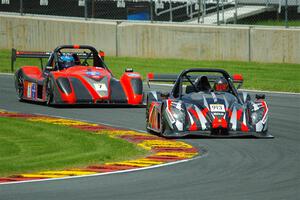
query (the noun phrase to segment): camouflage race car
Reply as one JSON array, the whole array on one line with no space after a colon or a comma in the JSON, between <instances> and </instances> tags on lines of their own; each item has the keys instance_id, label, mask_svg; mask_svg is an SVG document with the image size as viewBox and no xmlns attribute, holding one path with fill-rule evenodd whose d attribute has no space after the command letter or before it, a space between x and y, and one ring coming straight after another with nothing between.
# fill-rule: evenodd
<instances>
[{"instance_id":1,"label":"camouflage race car","mask_svg":"<svg viewBox=\"0 0 300 200\"><path fill-rule=\"evenodd\" d=\"M268 106L264 99L266 95L256 95L256 100L251 100L250 95L246 92L241 92L237 90L243 83L243 79L241 75L234 75L232 78L226 71L219 69L208 69L196 68L182 71L180 75L148 74L148 81L171 82L175 82L171 92L164 92L152 91L147 94L146 125L146 129L150 132L158 133L165 137L178 137L188 135L195 135L219 137L245 136L268 137L272 137L268 132ZM237 89L234 84L238 84Z\"/></svg>"}]
</instances>

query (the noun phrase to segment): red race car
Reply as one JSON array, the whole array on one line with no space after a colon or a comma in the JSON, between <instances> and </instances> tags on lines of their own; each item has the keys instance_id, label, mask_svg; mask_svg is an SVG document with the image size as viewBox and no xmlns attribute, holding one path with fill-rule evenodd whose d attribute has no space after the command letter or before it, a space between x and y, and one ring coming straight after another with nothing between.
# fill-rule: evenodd
<instances>
[{"instance_id":1,"label":"red race car","mask_svg":"<svg viewBox=\"0 0 300 200\"><path fill-rule=\"evenodd\" d=\"M15 72L15 84L17 96L20 101L25 100L40 102L44 102L48 105L69 104L116 104L141 105L143 97L143 89L142 80L140 74L132 71L132 69L126 69L119 81L115 78L104 62L104 52L98 52L94 47L85 45L65 45L57 47L53 52L39 52L17 51L13 48L12 59L12 68L17 57L28 58L40 58L42 63L42 58L49 58L46 66L41 69L37 66L23 66Z\"/></svg>"}]
</instances>

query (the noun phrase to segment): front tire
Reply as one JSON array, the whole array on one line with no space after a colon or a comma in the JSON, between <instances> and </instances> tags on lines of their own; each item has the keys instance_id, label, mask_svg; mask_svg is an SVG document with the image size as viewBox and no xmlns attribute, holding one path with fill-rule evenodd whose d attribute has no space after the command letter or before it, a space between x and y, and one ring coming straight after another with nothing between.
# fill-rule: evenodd
<instances>
[{"instance_id":1,"label":"front tire","mask_svg":"<svg viewBox=\"0 0 300 200\"><path fill-rule=\"evenodd\" d=\"M20 70L16 73L15 80L15 86L17 94L17 98L19 101L23 101L24 89L24 78L23 74L21 70Z\"/></svg>"},{"instance_id":2,"label":"front tire","mask_svg":"<svg viewBox=\"0 0 300 200\"><path fill-rule=\"evenodd\" d=\"M46 105L51 106L53 103L54 96L53 94L54 86L53 79L49 78L46 83Z\"/></svg>"},{"instance_id":3,"label":"front tire","mask_svg":"<svg viewBox=\"0 0 300 200\"><path fill-rule=\"evenodd\" d=\"M162 137L167 137L166 133L165 135L166 126L165 121L164 117L165 119L164 112L164 104L162 104L161 109L160 124L161 129L160 134Z\"/></svg>"}]
</instances>

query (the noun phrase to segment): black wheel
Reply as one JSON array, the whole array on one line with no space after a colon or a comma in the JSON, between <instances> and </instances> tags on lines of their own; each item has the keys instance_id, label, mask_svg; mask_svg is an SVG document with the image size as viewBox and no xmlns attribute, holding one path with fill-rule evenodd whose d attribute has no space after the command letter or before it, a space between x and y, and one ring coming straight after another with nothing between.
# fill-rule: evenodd
<instances>
[{"instance_id":1,"label":"black wheel","mask_svg":"<svg viewBox=\"0 0 300 200\"><path fill-rule=\"evenodd\" d=\"M22 71L18 71L16 74L15 79L15 86L17 94L17 97L19 101L22 101L23 100L24 88L24 77Z\"/></svg>"},{"instance_id":2,"label":"black wheel","mask_svg":"<svg viewBox=\"0 0 300 200\"><path fill-rule=\"evenodd\" d=\"M49 78L46 83L46 103L49 107L52 103L53 104L54 95L53 94L53 88L54 90L53 83L53 79Z\"/></svg>"},{"instance_id":3,"label":"black wheel","mask_svg":"<svg viewBox=\"0 0 300 200\"><path fill-rule=\"evenodd\" d=\"M147 132L151 134L157 135L157 132L154 131L148 128L149 118L149 113L148 102L147 100L146 114L146 127L145 127Z\"/></svg>"},{"instance_id":4,"label":"black wheel","mask_svg":"<svg viewBox=\"0 0 300 200\"><path fill-rule=\"evenodd\" d=\"M164 112L164 103L161 107L161 111L160 122L161 131L160 134L162 137L167 137L167 135L165 134L166 126L165 121L164 117L165 119Z\"/></svg>"}]
</instances>

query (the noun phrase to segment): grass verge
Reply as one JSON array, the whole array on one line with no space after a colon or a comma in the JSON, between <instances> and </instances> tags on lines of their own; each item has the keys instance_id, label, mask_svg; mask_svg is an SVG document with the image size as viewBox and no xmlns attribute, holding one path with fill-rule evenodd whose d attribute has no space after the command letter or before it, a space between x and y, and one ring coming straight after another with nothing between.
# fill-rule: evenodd
<instances>
[{"instance_id":1,"label":"grass verge","mask_svg":"<svg viewBox=\"0 0 300 200\"><path fill-rule=\"evenodd\" d=\"M239 73L244 76L244 88L249 89L254 89L276 91L296 92L300 92L300 64L276 64L248 62L224 61L201 61L178 59L161 59L114 57L106 57L106 63L117 77L120 77L126 67L132 67L136 71L141 73L145 77L148 72L161 73L172 73L179 74L183 69L196 67L209 68L222 68L228 71L230 74ZM0 72L10 72L10 50L0 50ZM39 59L18 59L16 65L16 66L31 65L40 65Z\"/></svg>"},{"instance_id":2,"label":"grass verge","mask_svg":"<svg viewBox=\"0 0 300 200\"><path fill-rule=\"evenodd\" d=\"M253 24L254 25L258 25L273 26L285 26L285 21L283 20L260 20L262 21L258 21ZM300 26L300 20L289 20L288 22L288 26L292 26L290 27L296 26Z\"/></svg>"},{"instance_id":3,"label":"grass verge","mask_svg":"<svg viewBox=\"0 0 300 200\"><path fill-rule=\"evenodd\" d=\"M92 133L69 127L45 123L30 122L23 119L15 119L0 117L0 125L1 129L0 134L0 176L6 176L19 173L32 172L43 170L65 169L71 167L77 167L86 166L90 164L100 164L106 162L125 160L132 158L136 158L148 154L145 150L139 148L135 145L123 140L110 137L106 135L97 135Z\"/></svg>"}]
</instances>

